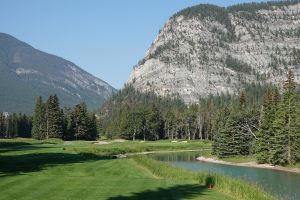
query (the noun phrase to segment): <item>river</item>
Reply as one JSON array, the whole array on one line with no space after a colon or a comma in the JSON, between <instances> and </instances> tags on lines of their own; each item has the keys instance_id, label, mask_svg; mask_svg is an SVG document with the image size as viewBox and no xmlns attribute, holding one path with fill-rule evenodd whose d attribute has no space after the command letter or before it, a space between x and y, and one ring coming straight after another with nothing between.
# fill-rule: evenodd
<instances>
[{"instance_id":1,"label":"river","mask_svg":"<svg viewBox=\"0 0 300 200\"><path fill-rule=\"evenodd\" d=\"M201 153L193 152L186 152L182 153L176 153L156 154L152 154L151 157L158 160L167 162L175 166L184 168L189 169L195 171L200 171L220 173L234 177L238 177L260 186L266 191L273 195L282 199L300 200L300 174L289 172L275 170L269 169L264 169L247 167L233 166L197 161L196 158L201 155Z\"/></svg>"}]
</instances>

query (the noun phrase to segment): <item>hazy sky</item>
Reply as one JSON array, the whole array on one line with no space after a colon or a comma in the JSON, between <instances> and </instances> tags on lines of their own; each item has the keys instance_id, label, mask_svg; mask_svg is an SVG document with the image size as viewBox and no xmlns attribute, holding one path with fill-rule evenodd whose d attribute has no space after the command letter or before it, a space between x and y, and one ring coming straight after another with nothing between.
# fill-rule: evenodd
<instances>
[{"instance_id":1,"label":"hazy sky","mask_svg":"<svg viewBox=\"0 0 300 200\"><path fill-rule=\"evenodd\" d=\"M92 74L106 81L118 89L122 87L128 78L133 66L144 56L146 51L157 35L159 30L170 16L181 9L190 6L201 3L209 3L221 6L227 6L233 4L245 2L253 2L246 0L218 0L214 1L200 0L0 0L1 4L0 11L0 32L8 33L40 50L57 55L71 61Z\"/></svg>"}]
</instances>

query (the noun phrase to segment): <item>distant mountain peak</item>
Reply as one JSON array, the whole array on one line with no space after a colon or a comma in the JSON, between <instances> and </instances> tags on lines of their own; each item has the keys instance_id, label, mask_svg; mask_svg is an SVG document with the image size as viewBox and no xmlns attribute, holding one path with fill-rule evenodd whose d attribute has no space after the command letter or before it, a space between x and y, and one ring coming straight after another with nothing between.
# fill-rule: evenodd
<instances>
[{"instance_id":1,"label":"distant mountain peak","mask_svg":"<svg viewBox=\"0 0 300 200\"><path fill-rule=\"evenodd\" d=\"M42 96L45 98L50 94L56 93L60 98L62 106L70 106L81 101L85 101L90 109L98 108L103 102L107 100L115 94L116 90L106 82L91 75L73 63L57 56L40 51L8 34L0 33L0 111L19 112L31 113L32 111L36 96Z\"/></svg>"}]
</instances>

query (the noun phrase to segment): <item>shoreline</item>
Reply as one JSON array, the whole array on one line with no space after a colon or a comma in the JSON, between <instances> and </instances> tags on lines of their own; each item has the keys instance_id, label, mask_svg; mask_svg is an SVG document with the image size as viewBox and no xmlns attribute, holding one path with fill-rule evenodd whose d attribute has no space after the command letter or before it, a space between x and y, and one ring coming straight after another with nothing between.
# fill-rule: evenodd
<instances>
[{"instance_id":1,"label":"shoreline","mask_svg":"<svg viewBox=\"0 0 300 200\"><path fill-rule=\"evenodd\" d=\"M255 162L236 163L225 161L214 158L209 158L201 156L199 157L197 157L196 160L201 162L205 162L219 164L233 166L245 167L254 168L269 169L273 170L289 172L294 173L300 174L300 169L296 168L288 168L279 166L275 166L268 164L258 164Z\"/></svg>"},{"instance_id":2,"label":"shoreline","mask_svg":"<svg viewBox=\"0 0 300 200\"><path fill-rule=\"evenodd\" d=\"M190 152L194 152L207 151L211 149L202 149L200 150L167 150L151 151L138 152L134 153L125 153L124 155L128 156L137 155L145 155L149 154L162 153L162 154L165 153L179 153Z\"/></svg>"}]
</instances>

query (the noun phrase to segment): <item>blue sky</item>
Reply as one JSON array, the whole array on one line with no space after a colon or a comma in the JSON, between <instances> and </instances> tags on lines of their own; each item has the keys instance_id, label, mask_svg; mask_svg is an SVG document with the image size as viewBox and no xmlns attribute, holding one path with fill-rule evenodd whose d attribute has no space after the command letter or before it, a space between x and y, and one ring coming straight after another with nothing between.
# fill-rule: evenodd
<instances>
[{"instance_id":1,"label":"blue sky","mask_svg":"<svg viewBox=\"0 0 300 200\"><path fill-rule=\"evenodd\" d=\"M88 0L1 0L0 15L0 32L8 33L40 50L57 55L71 61L92 74L106 81L119 90L123 86L129 76L133 66L143 57L157 35L159 30L170 16L181 9L190 6L201 3L209 3L224 6L245 2L253 2L246 0L218 0L214 1L200 0Z\"/></svg>"}]
</instances>

